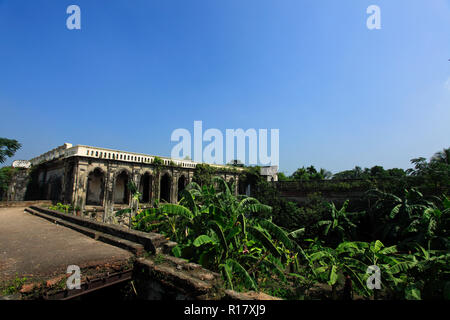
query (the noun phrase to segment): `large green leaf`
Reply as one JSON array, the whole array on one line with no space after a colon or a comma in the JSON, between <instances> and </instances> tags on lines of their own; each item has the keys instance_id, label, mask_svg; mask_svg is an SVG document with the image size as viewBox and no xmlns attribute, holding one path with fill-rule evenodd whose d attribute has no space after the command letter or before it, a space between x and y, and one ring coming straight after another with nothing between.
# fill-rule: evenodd
<instances>
[{"instance_id":1,"label":"large green leaf","mask_svg":"<svg viewBox=\"0 0 450 320\"><path fill-rule=\"evenodd\" d=\"M404 261L393 265L387 269L392 274L396 274L401 272L404 273L415 266L416 264L416 263L408 261Z\"/></svg>"},{"instance_id":2,"label":"large green leaf","mask_svg":"<svg viewBox=\"0 0 450 320\"><path fill-rule=\"evenodd\" d=\"M340 254L342 253L359 254L364 252L365 248L367 248L368 244L364 242L341 242L336 249L336 252Z\"/></svg>"},{"instance_id":3,"label":"large green leaf","mask_svg":"<svg viewBox=\"0 0 450 320\"><path fill-rule=\"evenodd\" d=\"M266 214L270 214L272 211L272 207L262 204L258 203L260 204L249 204L244 207L243 207L242 211L246 214L260 214L258 213Z\"/></svg>"},{"instance_id":4,"label":"large green leaf","mask_svg":"<svg viewBox=\"0 0 450 320\"><path fill-rule=\"evenodd\" d=\"M286 248L291 249L293 248L293 244L291 240L289 238L287 232L286 232L278 226L276 225L272 222L264 219L265 220L258 220L258 224L259 223L261 227L265 228L272 237L277 240L284 244Z\"/></svg>"},{"instance_id":5,"label":"large green leaf","mask_svg":"<svg viewBox=\"0 0 450 320\"><path fill-rule=\"evenodd\" d=\"M240 222L241 230L242 234L245 240L246 239L247 239L246 222L245 216L242 212L238 217L238 222Z\"/></svg>"},{"instance_id":6,"label":"large green leaf","mask_svg":"<svg viewBox=\"0 0 450 320\"><path fill-rule=\"evenodd\" d=\"M396 253L398 250L396 245L393 246L387 247L386 247L380 250L379 253L382 254L386 254L384 255L389 254Z\"/></svg>"},{"instance_id":7,"label":"large green leaf","mask_svg":"<svg viewBox=\"0 0 450 320\"><path fill-rule=\"evenodd\" d=\"M187 191L194 190L200 191L203 189L195 182L194 181L190 182L186 187L185 190L189 190Z\"/></svg>"},{"instance_id":8,"label":"large green leaf","mask_svg":"<svg viewBox=\"0 0 450 320\"><path fill-rule=\"evenodd\" d=\"M313 262L317 260L319 260L325 257L329 257L329 253L325 251L318 251L313 253L308 257L309 259L309 261Z\"/></svg>"},{"instance_id":9,"label":"large green leaf","mask_svg":"<svg viewBox=\"0 0 450 320\"><path fill-rule=\"evenodd\" d=\"M233 259L227 259L226 264L231 267L234 273L238 274L244 281L244 283L247 287L252 289L257 290L257 286L254 280L248 273L243 266Z\"/></svg>"},{"instance_id":10,"label":"large green leaf","mask_svg":"<svg viewBox=\"0 0 450 320\"><path fill-rule=\"evenodd\" d=\"M295 230L289 233L289 237L290 236L295 239L297 239L302 236L304 236L306 230L305 228L301 228L296 230Z\"/></svg>"},{"instance_id":11,"label":"large green leaf","mask_svg":"<svg viewBox=\"0 0 450 320\"><path fill-rule=\"evenodd\" d=\"M182 253L181 247L178 245L172 248L172 253L173 253L175 257L181 257Z\"/></svg>"},{"instance_id":12,"label":"large green leaf","mask_svg":"<svg viewBox=\"0 0 450 320\"><path fill-rule=\"evenodd\" d=\"M277 259L270 255L268 258L271 257L273 257L273 259L264 259L261 263L261 265L266 267L269 270L274 273L278 276L280 280L285 281L286 281L286 277L284 273L281 261L278 259Z\"/></svg>"},{"instance_id":13,"label":"large green leaf","mask_svg":"<svg viewBox=\"0 0 450 320\"><path fill-rule=\"evenodd\" d=\"M237 207L237 211L245 214L258 213L263 213L268 214L272 212L272 207L262 204L256 199L251 197L247 197L240 201L240 202Z\"/></svg>"},{"instance_id":14,"label":"large green leaf","mask_svg":"<svg viewBox=\"0 0 450 320\"><path fill-rule=\"evenodd\" d=\"M232 272L231 267L229 264L226 263L219 266L222 267L223 273L231 290L233 290L232 276Z\"/></svg>"},{"instance_id":15,"label":"large green leaf","mask_svg":"<svg viewBox=\"0 0 450 320\"><path fill-rule=\"evenodd\" d=\"M366 269L364 266L363 270L364 269L363 273L359 272L356 272L352 266L346 265L344 264L343 268L347 271L351 278L355 283L357 288L367 297L371 296L372 292L368 289L366 284L363 280L363 277L360 275L368 275L365 273Z\"/></svg>"},{"instance_id":16,"label":"large green leaf","mask_svg":"<svg viewBox=\"0 0 450 320\"><path fill-rule=\"evenodd\" d=\"M216 234L219 239L222 248L224 252L224 256L227 256L228 254L228 246L227 241L224 234L222 229L219 224L215 221L209 221L208 224Z\"/></svg>"},{"instance_id":17,"label":"large green leaf","mask_svg":"<svg viewBox=\"0 0 450 320\"><path fill-rule=\"evenodd\" d=\"M332 265L332 267L330 269L328 277L328 284L332 286L333 285L337 282L338 278L337 270L337 266L336 265Z\"/></svg>"},{"instance_id":18,"label":"large green leaf","mask_svg":"<svg viewBox=\"0 0 450 320\"><path fill-rule=\"evenodd\" d=\"M161 212L165 213L169 215L175 215L184 217L190 220L194 217L194 216L191 211L187 208L181 205L168 203L164 203L166 204L162 204L160 208Z\"/></svg>"},{"instance_id":19,"label":"large green leaf","mask_svg":"<svg viewBox=\"0 0 450 320\"><path fill-rule=\"evenodd\" d=\"M261 242L264 247L270 251L273 256L277 257L281 257L281 254L273 243L263 232L258 229L254 227L248 227L249 231L253 237L254 237Z\"/></svg>"},{"instance_id":20,"label":"large green leaf","mask_svg":"<svg viewBox=\"0 0 450 320\"><path fill-rule=\"evenodd\" d=\"M377 240L376 241L371 243L370 248L370 250L374 253L378 253L384 246L384 245L381 241Z\"/></svg>"},{"instance_id":21,"label":"large green leaf","mask_svg":"<svg viewBox=\"0 0 450 320\"><path fill-rule=\"evenodd\" d=\"M226 242L229 243L235 236L241 232L241 228L237 227L239 226L234 226L233 228L226 230Z\"/></svg>"},{"instance_id":22,"label":"large green leaf","mask_svg":"<svg viewBox=\"0 0 450 320\"><path fill-rule=\"evenodd\" d=\"M245 197L240 201L238 205L237 210L240 211L246 206L250 205L251 204L260 204L260 203L257 199L250 197Z\"/></svg>"},{"instance_id":23,"label":"large green leaf","mask_svg":"<svg viewBox=\"0 0 450 320\"><path fill-rule=\"evenodd\" d=\"M193 193L185 189L181 191L180 196L181 194L182 199L180 202L180 203L190 209L193 214L196 215L197 215L198 211L198 209L194 199Z\"/></svg>"},{"instance_id":24,"label":"large green leaf","mask_svg":"<svg viewBox=\"0 0 450 320\"><path fill-rule=\"evenodd\" d=\"M403 204L399 204L395 206L391 211L389 215L389 216L391 219L395 218L395 217L399 212L402 205Z\"/></svg>"},{"instance_id":25,"label":"large green leaf","mask_svg":"<svg viewBox=\"0 0 450 320\"><path fill-rule=\"evenodd\" d=\"M205 244L210 243L215 243L213 239L207 235L200 235L193 241L193 245L197 247L199 247Z\"/></svg>"},{"instance_id":26,"label":"large green leaf","mask_svg":"<svg viewBox=\"0 0 450 320\"><path fill-rule=\"evenodd\" d=\"M212 178L213 182L217 183L219 187L219 189L223 191L227 197L231 196L232 195L228 185L226 181L221 177L216 176Z\"/></svg>"}]
</instances>

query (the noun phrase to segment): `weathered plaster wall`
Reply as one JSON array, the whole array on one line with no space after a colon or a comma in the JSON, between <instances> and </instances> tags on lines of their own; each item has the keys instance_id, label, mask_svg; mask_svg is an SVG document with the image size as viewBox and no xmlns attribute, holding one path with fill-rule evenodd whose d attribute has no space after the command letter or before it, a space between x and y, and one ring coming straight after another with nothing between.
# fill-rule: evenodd
<instances>
[{"instance_id":1,"label":"weathered plaster wall","mask_svg":"<svg viewBox=\"0 0 450 320\"><path fill-rule=\"evenodd\" d=\"M174 203L178 201L179 191L192 181L194 174L195 168L174 165L169 162L158 167L151 163L127 161L111 159L79 156L73 156L66 158L60 158L37 164L20 176L16 176L8 194L16 200L50 200L74 205L82 210L88 205L95 206L101 206L107 217L116 209L126 206L131 202L131 192L126 192L126 181L133 181L139 190L143 190L142 182L145 174L149 175L148 198L150 204L161 197L161 180L165 175L169 178L170 190L168 197L169 202ZM220 174L227 182L234 181L236 187L234 191L237 195L239 180L239 173L224 173Z\"/></svg>"}]
</instances>

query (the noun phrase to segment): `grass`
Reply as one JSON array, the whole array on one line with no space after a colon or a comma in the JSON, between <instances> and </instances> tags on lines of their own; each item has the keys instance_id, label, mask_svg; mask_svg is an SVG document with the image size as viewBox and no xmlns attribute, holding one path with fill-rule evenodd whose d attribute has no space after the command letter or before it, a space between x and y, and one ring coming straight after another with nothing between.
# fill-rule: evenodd
<instances>
[{"instance_id":1,"label":"grass","mask_svg":"<svg viewBox=\"0 0 450 320\"><path fill-rule=\"evenodd\" d=\"M20 290L27 280L28 279L25 277L19 278L16 272L16 278L13 280L8 284L6 286L2 291L2 295L7 296L7 295L11 295L16 293Z\"/></svg>"}]
</instances>

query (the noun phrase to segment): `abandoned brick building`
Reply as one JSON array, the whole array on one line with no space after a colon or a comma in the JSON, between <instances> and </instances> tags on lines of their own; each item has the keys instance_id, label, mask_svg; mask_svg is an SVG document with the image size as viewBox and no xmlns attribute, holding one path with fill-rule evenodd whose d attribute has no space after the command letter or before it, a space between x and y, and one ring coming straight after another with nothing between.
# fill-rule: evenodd
<instances>
[{"instance_id":1,"label":"abandoned brick building","mask_svg":"<svg viewBox=\"0 0 450 320\"><path fill-rule=\"evenodd\" d=\"M30 160L31 167L20 170L14 177L8 191L8 200L12 201L31 200L51 200L76 206L82 210L90 206L98 206L108 210L130 204L131 194L128 188L128 182L133 181L142 195L141 202L145 204L150 204L156 199L163 201L174 203L178 200L179 193L192 180L197 163L190 160L179 160L142 154L81 145L72 146L69 142ZM231 185L234 181L235 191L236 195L240 189L245 191L245 187L239 186L239 176L243 169L221 165L210 165L217 169L217 174L221 176ZM155 164L155 157L159 159Z\"/></svg>"}]
</instances>

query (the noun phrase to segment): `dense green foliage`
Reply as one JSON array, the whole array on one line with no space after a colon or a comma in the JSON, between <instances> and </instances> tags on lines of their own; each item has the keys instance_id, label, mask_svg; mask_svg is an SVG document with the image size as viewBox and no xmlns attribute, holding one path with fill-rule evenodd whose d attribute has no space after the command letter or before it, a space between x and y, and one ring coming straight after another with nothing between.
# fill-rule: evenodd
<instances>
[{"instance_id":1,"label":"dense green foliage","mask_svg":"<svg viewBox=\"0 0 450 320\"><path fill-rule=\"evenodd\" d=\"M213 178L213 177L222 173L236 173L237 171L235 167L237 166L230 165L227 169L227 167L222 167L218 168L211 166L207 164L197 164L195 169L194 172L193 178L193 182L197 183L200 186L208 185L212 184Z\"/></svg>"},{"instance_id":2,"label":"dense green foliage","mask_svg":"<svg viewBox=\"0 0 450 320\"><path fill-rule=\"evenodd\" d=\"M4 167L0 168L0 199L1 201L5 197L10 183L14 174L17 170L17 169L7 166L9 167Z\"/></svg>"},{"instance_id":3,"label":"dense green foliage","mask_svg":"<svg viewBox=\"0 0 450 320\"><path fill-rule=\"evenodd\" d=\"M295 184L295 190L303 190L309 195L307 200L301 207L280 197L279 189L259 176L259 167L248 168L241 181L252 186L252 196L261 202L272 207L272 211L254 213L261 219L269 219L281 227L296 244L296 271L285 269L285 278L288 282L279 281L279 285L284 288L283 282L295 287L306 289L319 283L330 285L332 289L332 297L336 297L336 288L342 287L347 277L352 281L354 292L363 297L371 296L396 299L436 299L449 298L450 286L449 253L449 201L447 197L449 184L448 148L427 161L422 158L411 160L415 168L406 171L399 169L386 170L379 166L363 170L359 167L335 175L332 180L319 180L320 174L313 167L299 169L290 177L279 175L280 180ZM366 203L364 210L348 212L351 205L348 201L338 207L333 203L328 203L321 197L320 192L350 190L366 191L361 200ZM376 265L380 268L383 279L382 290L369 290L365 284L369 274L367 270L370 265ZM272 289L268 292L287 298L302 296L285 290L277 291Z\"/></svg>"},{"instance_id":4,"label":"dense green foliage","mask_svg":"<svg viewBox=\"0 0 450 320\"><path fill-rule=\"evenodd\" d=\"M182 191L180 201L176 204L156 202L153 208L139 209L139 194L135 185L128 185L133 197L132 206L117 213L134 215L131 226L137 230L162 233L177 243L172 252L175 256L185 258L222 274L226 287L238 290L258 290L286 299L309 299L316 298L339 299L363 298L402 299L450 299L450 200L448 196L448 148L430 158L429 162L422 158L412 160L414 168L406 171L394 169L385 171L382 167L361 170L357 168L346 173L349 180L323 179L324 170L316 171L311 167L297 171L290 183L304 187L308 197L301 207L282 198L276 185L260 177L260 167L246 168L240 179L241 185L251 185L252 197L232 194L235 188L219 177L220 170L207 165L197 165L193 181ZM325 201L319 191L336 190L336 185L344 191L353 188L364 192L362 198L365 208L355 210L350 200L339 204ZM381 271L381 289L370 289L367 284L374 265ZM313 294L313 288L323 291L319 296ZM71 211L59 204L57 210Z\"/></svg>"},{"instance_id":5,"label":"dense green foliage","mask_svg":"<svg viewBox=\"0 0 450 320\"><path fill-rule=\"evenodd\" d=\"M53 205L49 206L49 209L52 210L58 211L64 213L73 213L80 212L80 207L71 205L69 204L63 204L59 202L55 205Z\"/></svg>"},{"instance_id":6,"label":"dense green foliage","mask_svg":"<svg viewBox=\"0 0 450 320\"><path fill-rule=\"evenodd\" d=\"M222 273L227 284L231 288L239 288L256 289L261 286L260 280L275 273L284 278L284 269L294 261L294 244L286 232L267 219L260 218L260 215L270 213L271 208L250 197L235 197L230 190L229 186L222 178L213 177L214 185L200 187L197 183L193 182L184 190L182 198L178 204L161 204L154 208L143 210L134 219L134 227L139 230L161 232L179 243L173 250L175 256L182 257L200 263L205 267Z\"/></svg>"},{"instance_id":7,"label":"dense green foliage","mask_svg":"<svg viewBox=\"0 0 450 320\"><path fill-rule=\"evenodd\" d=\"M201 186L211 184L212 180L212 178L215 172L214 168L206 164L197 164L196 168L194 172L193 181L199 185Z\"/></svg>"},{"instance_id":8,"label":"dense green foliage","mask_svg":"<svg viewBox=\"0 0 450 320\"><path fill-rule=\"evenodd\" d=\"M21 144L17 140L4 138L0 138L0 164L5 162L7 157L12 157L19 148L20 150ZM16 169L8 166L0 168L0 201L5 197L10 183L13 175Z\"/></svg>"},{"instance_id":9,"label":"dense green foliage","mask_svg":"<svg viewBox=\"0 0 450 320\"><path fill-rule=\"evenodd\" d=\"M375 166L371 168L362 168L357 165L354 169L338 172L333 175L328 171L324 169L317 170L312 166L299 168L292 175L287 176L283 173L279 173L279 181L284 182L290 182L280 185L284 188L307 192L338 192L364 190L365 191L375 188L388 192L395 193L401 192L406 188L416 188L425 193L430 194L436 194L449 193L450 179L450 147L434 154L428 162L425 158L417 158L411 160L413 168L406 170L397 168L389 169L385 169L381 166Z\"/></svg>"},{"instance_id":10,"label":"dense green foliage","mask_svg":"<svg viewBox=\"0 0 450 320\"><path fill-rule=\"evenodd\" d=\"M428 201L417 189L405 190L401 198L375 189L366 194L374 201L366 212L347 213L348 201L338 209L333 203L326 203L315 196L310 199L310 212L304 208L293 208L305 223L303 227L295 230L278 226L271 218L275 216L271 207L251 197L233 195L228 185L223 179L215 177L212 185L201 186L192 182L183 192L183 196L179 204L164 204L139 212L133 221L135 229L162 233L179 243L173 250L173 254L201 264L205 267L221 273L228 287L239 290L256 289L285 298L305 298L306 290L320 283L331 287L328 298L339 298L341 289L347 279L352 280L354 293L363 297L378 297L394 299L437 299L448 298L450 284L449 280L449 232L450 200L445 196ZM370 274L367 270L372 265L379 267L382 275L382 287L381 291L368 289L366 282ZM258 179L259 192L270 190L264 180ZM251 180L257 170L249 170L247 179ZM311 218L318 207L320 211L316 218Z\"/></svg>"},{"instance_id":11,"label":"dense green foliage","mask_svg":"<svg viewBox=\"0 0 450 320\"><path fill-rule=\"evenodd\" d=\"M395 168L386 170L381 166L375 166L369 169L369 168L362 169L361 167L357 166L351 170L347 170L337 173L333 175L333 179L343 179L341 180L350 179L379 179L398 178L405 177L406 173L403 169Z\"/></svg>"}]
</instances>

